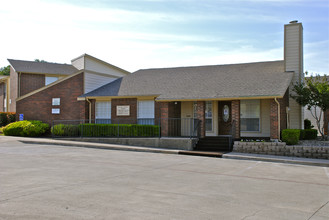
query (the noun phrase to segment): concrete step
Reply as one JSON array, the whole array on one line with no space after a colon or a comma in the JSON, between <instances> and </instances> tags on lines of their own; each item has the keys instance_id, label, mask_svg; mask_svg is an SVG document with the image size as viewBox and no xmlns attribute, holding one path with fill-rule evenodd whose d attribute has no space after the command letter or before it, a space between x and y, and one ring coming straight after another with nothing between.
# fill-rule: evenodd
<instances>
[{"instance_id":1,"label":"concrete step","mask_svg":"<svg viewBox=\"0 0 329 220\"><path fill-rule=\"evenodd\" d=\"M198 156L215 157L222 158L222 155L228 152L224 152L210 151L179 151L178 154L188 155L193 156Z\"/></svg>"},{"instance_id":2,"label":"concrete step","mask_svg":"<svg viewBox=\"0 0 329 220\"><path fill-rule=\"evenodd\" d=\"M199 139L199 140L196 146L195 151L229 151L230 149L230 137L226 137L207 137Z\"/></svg>"}]
</instances>

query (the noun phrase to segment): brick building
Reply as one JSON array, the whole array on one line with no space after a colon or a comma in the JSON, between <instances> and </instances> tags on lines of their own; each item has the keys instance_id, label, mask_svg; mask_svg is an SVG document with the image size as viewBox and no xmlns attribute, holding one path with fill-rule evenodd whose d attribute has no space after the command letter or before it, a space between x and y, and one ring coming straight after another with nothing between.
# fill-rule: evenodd
<instances>
[{"instance_id":1,"label":"brick building","mask_svg":"<svg viewBox=\"0 0 329 220\"><path fill-rule=\"evenodd\" d=\"M304 76L303 67L303 28L301 23L292 22L284 26L284 60L277 61L224 65L165 68L139 70L131 74L117 67L85 54L73 60L70 65L8 60L12 67L10 79L10 110L24 115L24 119L37 119L50 123L54 120L63 119L68 120L87 119L100 123L120 123L161 124L161 134L166 137L170 132L177 136L188 136L194 128L194 118L199 123L201 137L233 134L235 138L249 137L279 139L281 130L285 128L303 128L304 111L302 107L289 97L292 91L292 84L303 80Z\"/></svg>"},{"instance_id":2,"label":"brick building","mask_svg":"<svg viewBox=\"0 0 329 220\"><path fill-rule=\"evenodd\" d=\"M96 109L92 119L99 120L118 120L127 117L133 122L142 123L162 123L161 134L166 135L171 132L170 120L164 122L163 118L179 119L180 126L175 126L176 130L180 130L180 134L189 133L188 129L193 129L188 123L187 127L185 119L194 118L200 120L201 136L214 136L234 134L235 138L247 137L279 139L281 130L287 128L303 128L303 112L302 107L289 97L292 87L292 83L300 82L304 79L303 66L303 33L302 23L292 22L284 26L284 60L278 61L238 64L168 68L150 69L140 70L81 96L77 99L83 101L87 100L93 105L90 109ZM126 108L129 116L123 116L117 112L118 108Z\"/></svg>"},{"instance_id":3,"label":"brick building","mask_svg":"<svg viewBox=\"0 0 329 220\"><path fill-rule=\"evenodd\" d=\"M8 59L11 66L9 83L10 87L9 102L9 106L8 111L17 112L17 120L21 114L25 120L39 120L51 124L53 120L62 120L83 119L88 118L89 110L87 102L78 102L77 98L83 94L115 80L116 79L129 74L129 72L98 59L87 54L84 54L70 61L73 64L61 64L45 62L37 62Z\"/></svg>"}]
</instances>

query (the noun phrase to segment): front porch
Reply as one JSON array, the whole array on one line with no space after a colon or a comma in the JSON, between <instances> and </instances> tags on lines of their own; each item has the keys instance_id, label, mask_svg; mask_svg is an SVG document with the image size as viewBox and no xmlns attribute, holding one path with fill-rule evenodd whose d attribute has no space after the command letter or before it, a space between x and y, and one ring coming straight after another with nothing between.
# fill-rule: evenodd
<instances>
[{"instance_id":1,"label":"front porch","mask_svg":"<svg viewBox=\"0 0 329 220\"><path fill-rule=\"evenodd\" d=\"M242 138L265 139L280 139L280 130L287 128L287 119L286 108L288 105L287 96L281 99L256 99L234 100L228 100L186 101L164 102L157 102L158 111L161 118L169 118L174 117L184 119L198 119L200 126L198 134L200 138L227 136L231 136L233 140L238 140ZM181 134L190 133L189 126L181 124ZM171 132L170 127L167 128L170 130L161 130L164 135Z\"/></svg>"}]
</instances>

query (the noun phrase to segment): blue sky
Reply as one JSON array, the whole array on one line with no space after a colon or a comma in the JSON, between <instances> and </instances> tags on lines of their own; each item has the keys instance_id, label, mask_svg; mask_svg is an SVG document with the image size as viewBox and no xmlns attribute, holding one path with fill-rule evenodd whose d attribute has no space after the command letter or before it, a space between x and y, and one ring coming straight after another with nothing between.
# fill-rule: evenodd
<instances>
[{"instance_id":1,"label":"blue sky","mask_svg":"<svg viewBox=\"0 0 329 220\"><path fill-rule=\"evenodd\" d=\"M67 63L72 59L86 53L129 71L135 71L139 69L157 67L224 64L276 60L283 60L283 25L292 20L297 20L303 23L304 31L304 70L312 73L329 74L329 0L323 0L215 0L146 0L142 1L124 0L117 1L95 0L91 1L65 0L12 0L2 2L0 10L0 22L3 32L1 39L0 66L8 65L7 58L28 60L41 59L52 62Z\"/></svg>"}]
</instances>

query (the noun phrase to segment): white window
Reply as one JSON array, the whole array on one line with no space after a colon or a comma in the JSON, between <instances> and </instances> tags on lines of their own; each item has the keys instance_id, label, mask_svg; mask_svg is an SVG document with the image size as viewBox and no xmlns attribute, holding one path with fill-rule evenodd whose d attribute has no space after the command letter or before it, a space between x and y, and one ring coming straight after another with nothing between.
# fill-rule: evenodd
<instances>
[{"instance_id":1,"label":"white window","mask_svg":"<svg viewBox=\"0 0 329 220\"><path fill-rule=\"evenodd\" d=\"M52 104L53 106L60 105L60 98L52 98Z\"/></svg>"},{"instance_id":2,"label":"white window","mask_svg":"<svg viewBox=\"0 0 329 220\"><path fill-rule=\"evenodd\" d=\"M193 115L194 119L198 119L197 108L197 103L195 100L193 103Z\"/></svg>"},{"instance_id":3,"label":"white window","mask_svg":"<svg viewBox=\"0 0 329 220\"><path fill-rule=\"evenodd\" d=\"M3 99L4 112L7 112L7 85L5 82L4 87L3 93L4 101Z\"/></svg>"},{"instance_id":4,"label":"white window","mask_svg":"<svg viewBox=\"0 0 329 220\"><path fill-rule=\"evenodd\" d=\"M138 124L154 124L155 110L154 104L154 100L145 100L143 101L138 101Z\"/></svg>"},{"instance_id":5,"label":"white window","mask_svg":"<svg viewBox=\"0 0 329 220\"><path fill-rule=\"evenodd\" d=\"M212 101L206 101L205 112L205 117L206 127L206 131L211 131L213 130L213 126L211 125L213 125L212 120L213 116L212 111L213 113L212 108Z\"/></svg>"},{"instance_id":6,"label":"white window","mask_svg":"<svg viewBox=\"0 0 329 220\"><path fill-rule=\"evenodd\" d=\"M46 76L45 79L45 85L48 85L58 80L60 78L58 77L52 77Z\"/></svg>"},{"instance_id":7,"label":"white window","mask_svg":"<svg viewBox=\"0 0 329 220\"><path fill-rule=\"evenodd\" d=\"M241 131L260 131L260 100L241 100L240 105L240 121Z\"/></svg>"},{"instance_id":8,"label":"white window","mask_svg":"<svg viewBox=\"0 0 329 220\"><path fill-rule=\"evenodd\" d=\"M111 123L111 102L109 101L97 101L95 107L95 113L96 123L107 124Z\"/></svg>"}]
</instances>

